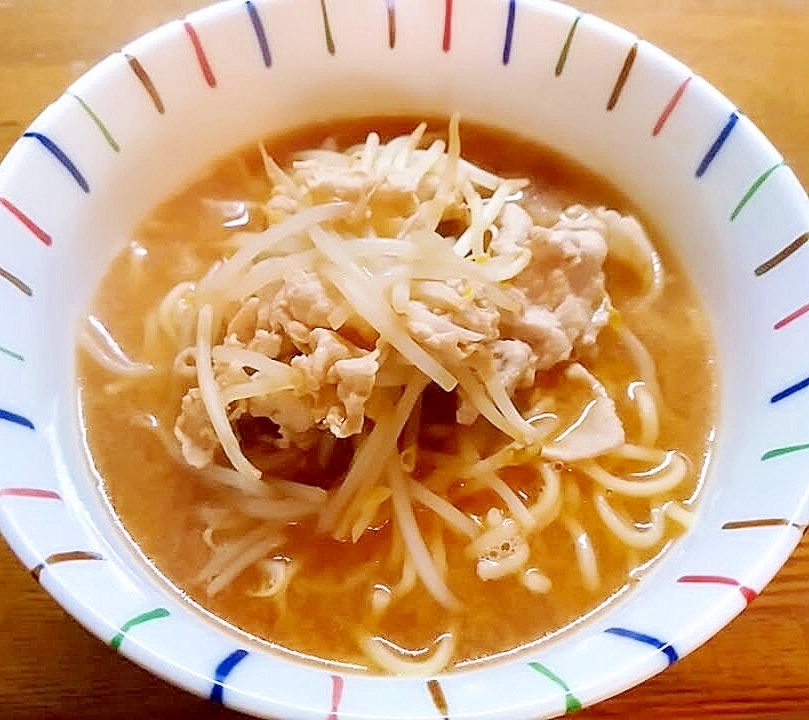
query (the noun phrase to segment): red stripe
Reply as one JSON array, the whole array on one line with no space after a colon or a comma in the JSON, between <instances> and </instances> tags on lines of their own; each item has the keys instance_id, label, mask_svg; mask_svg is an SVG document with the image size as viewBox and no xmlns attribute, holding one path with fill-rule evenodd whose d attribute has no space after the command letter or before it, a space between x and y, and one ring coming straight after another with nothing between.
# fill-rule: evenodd
<instances>
[{"instance_id":1,"label":"red stripe","mask_svg":"<svg viewBox=\"0 0 809 720\"><path fill-rule=\"evenodd\" d=\"M184 26L194 48L195 53L204 77L210 88L215 88L217 83L211 67L201 43L200 39L195 29L190 22L186 21Z\"/></svg>"},{"instance_id":2,"label":"red stripe","mask_svg":"<svg viewBox=\"0 0 809 720\"><path fill-rule=\"evenodd\" d=\"M739 587L740 583L736 580L728 577L716 576L685 576L678 579L678 583L691 584L713 584L726 585L735 587Z\"/></svg>"},{"instance_id":3,"label":"red stripe","mask_svg":"<svg viewBox=\"0 0 809 720\"><path fill-rule=\"evenodd\" d=\"M690 584L701 584L724 585L738 588L745 601L748 605L757 598L758 593L751 588L741 585L739 581L732 578L721 576L685 576L678 579L677 583Z\"/></svg>"},{"instance_id":4,"label":"red stripe","mask_svg":"<svg viewBox=\"0 0 809 720\"><path fill-rule=\"evenodd\" d=\"M342 698L343 689L344 685L344 681L342 677L336 675L332 675L332 690L331 713L326 720L339 720L339 708Z\"/></svg>"},{"instance_id":5,"label":"red stripe","mask_svg":"<svg viewBox=\"0 0 809 720\"><path fill-rule=\"evenodd\" d=\"M0 203L11 213L33 234L48 247L52 244L52 237L48 234L34 222L23 212L15 205L5 198L0 198Z\"/></svg>"},{"instance_id":6,"label":"red stripe","mask_svg":"<svg viewBox=\"0 0 809 720\"><path fill-rule=\"evenodd\" d=\"M774 329L776 330L780 330L807 314L809 311L809 303L789 315L782 320L775 324Z\"/></svg>"},{"instance_id":7,"label":"red stripe","mask_svg":"<svg viewBox=\"0 0 809 720\"><path fill-rule=\"evenodd\" d=\"M33 488L6 488L0 490L0 497L12 497L25 498L62 500L61 496L55 491Z\"/></svg>"},{"instance_id":8,"label":"red stripe","mask_svg":"<svg viewBox=\"0 0 809 720\"><path fill-rule=\"evenodd\" d=\"M675 93L662 113L655 126L652 133L653 137L657 137L660 133L676 108L682 99L693 77L689 77L682 83Z\"/></svg>"},{"instance_id":9,"label":"red stripe","mask_svg":"<svg viewBox=\"0 0 809 720\"><path fill-rule=\"evenodd\" d=\"M451 47L452 26L453 6L453 0L445 0L445 15L442 47L444 52L449 52Z\"/></svg>"}]
</instances>

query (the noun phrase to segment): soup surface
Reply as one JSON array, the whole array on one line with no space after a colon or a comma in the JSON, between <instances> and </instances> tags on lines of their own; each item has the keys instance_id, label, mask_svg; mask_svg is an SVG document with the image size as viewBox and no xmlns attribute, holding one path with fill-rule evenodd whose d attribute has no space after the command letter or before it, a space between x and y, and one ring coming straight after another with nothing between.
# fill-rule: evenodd
<instances>
[{"instance_id":1,"label":"soup surface","mask_svg":"<svg viewBox=\"0 0 809 720\"><path fill-rule=\"evenodd\" d=\"M521 445L481 418L462 418L457 396L430 384L419 398L392 457L380 455L382 465L403 461L408 477L381 481L355 512L324 531L323 517L301 513L278 523L265 508L248 511L243 492L216 482L184 459L174 430L194 373L174 372L178 345L155 312L169 291L183 281L198 283L216 261L234 254L248 233L261 233L284 213L268 201L274 188L257 148L229 157L152 214L108 270L91 307L86 341L79 355L79 392L89 458L123 527L147 558L180 592L220 619L290 652L376 671L405 672L463 666L537 643L578 622L635 583L689 524L710 453L715 415L716 381L712 344L700 301L662 239L651 236L657 253L647 274L611 245L602 270L612 306L595 343L581 345L564 361L542 369L511 393L517 409L545 432L545 448L594 419L600 390L605 390L623 427L620 441L593 455L519 451ZM465 126L461 132L463 158L504 178L525 178L531 183L516 192L536 225L553 228L571 205L633 213L632 203L603 180L536 145L483 127ZM340 439L321 426L308 442L280 441L277 422L248 414L229 418L247 458L263 472L263 482L286 481L292 489L284 507L309 501L301 485L313 488L312 502L332 500L373 420L405 401L396 389L367 407L363 434ZM281 168L289 168L299 152L324 146L337 151L364 141L371 128L385 141L411 132L417 120L373 118L332 123L269 140L265 147ZM430 588L410 556L414 546L403 539L407 517L412 517L440 582ZM358 320L349 335L358 347L373 348L374 334ZM409 512L395 508L397 481L411 490ZM438 228L442 235L457 237L457 219L444 215ZM437 498L449 502L465 519L433 509ZM219 446L210 467L231 468ZM484 240L490 245L505 232L503 224ZM501 461L484 468L478 464L500 452ZM230 562L240 566L226 579L222 569ZM439 138L446 127L437 121L429 129Z\"/></svg>"}]
</instances>

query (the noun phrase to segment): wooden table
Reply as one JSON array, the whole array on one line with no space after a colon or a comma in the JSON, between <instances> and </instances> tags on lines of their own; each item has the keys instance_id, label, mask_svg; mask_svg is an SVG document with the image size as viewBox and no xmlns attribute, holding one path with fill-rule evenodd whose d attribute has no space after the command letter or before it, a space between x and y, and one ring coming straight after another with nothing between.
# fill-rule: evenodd
<instances>
[{"instance_id":1,"label":"wooden table","mask_svg":"<svg viewBox=\"0 0 809 720\"><path fill-rule=\"evenodd\" d=\"M804 183L809 183L809 6L808 0L580 0L579 7L616 21L674 54L725 92L752 118L781 150ZM237 714L209 705L167 685L125 661L81 629L33 581L5 546L0 542L0 718L80 718L84 719L237 718ZM581 714L584 719L635 718L804 720L809 717L809 541L804 544L752 608L702 649L642 687ZM154 25L205 4L205 0L8 0L0 3L0 151L4 153L36 114L92 63Z\"/></svg>"}]
</instances>

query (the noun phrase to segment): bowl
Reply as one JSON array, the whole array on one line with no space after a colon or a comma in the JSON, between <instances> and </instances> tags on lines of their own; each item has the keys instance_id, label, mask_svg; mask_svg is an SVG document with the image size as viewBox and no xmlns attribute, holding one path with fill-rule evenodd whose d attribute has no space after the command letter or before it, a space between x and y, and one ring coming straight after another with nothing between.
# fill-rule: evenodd
<instances>
[{"instance_id":1,"label":"bowl","mask_svg":"<svg viewBox=\"0 0 809 720\"><path fill-rule=\"evenodd\" d=\"M544 0L231 0L171 23L130 44L91 70L42 113L13 147L0 168L0 428L0 528L11 547L44 588L95 636L157 675L199 695L262 718L551 718L595 703L645 681L704 643L748 605L787 560L809 522L809 445L801 421L809 401L809 369L804 358L809 231L809 200L783 158L737 107L680 63L623 30L562 4ZM75 388L75 327L106 267L147 213L216 159L256 139L330 117L379 114L438 115L457 111L467 120L506 128L558 150L608 178L631 197L675 248L707 309L715 339L721 378L718 432L696 525L633 591L587 622L533 651L469 670L428 678L388 678L331 671L275 655L260 644L206 619L178 596L138 554L116 524L86 463Z\"/></svg>"}]
</instances>

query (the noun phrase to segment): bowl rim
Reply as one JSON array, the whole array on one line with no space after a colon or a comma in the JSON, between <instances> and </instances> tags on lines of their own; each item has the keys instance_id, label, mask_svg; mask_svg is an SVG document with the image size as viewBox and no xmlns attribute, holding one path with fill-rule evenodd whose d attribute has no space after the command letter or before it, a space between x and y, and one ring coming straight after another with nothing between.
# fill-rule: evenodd
<instances>
[{"instance_id":1,"label":"bowl rim","mask_svg":"<svg viewBox=\"0 0 809 720\"><path fill-rule=\"evenodd\" d=\"M184 668L163 661L152 654L146 645L134 639L119 647L120 652L131 660L163 679L201 696L213 696L217 691L220 701L223 687L227 687L227 671L231 670L244 658L235 651L223 659L221 677L215 674L200 685L199 678L190 676ZM678 659L689 653L717 632L747 606L725 594L711 604L712 616L706 611L703 623L691 622L681 624L676 635L655 646L655 638L636 633L635 640L652 647L655 653L661 652L670 660L669 649ZM766 567L758 567L751 573L762 587L771 580L789 557L799 542L805 525L797 519L805 515L809 497L808 482L802 504L767 542ZM46 589L64 609L101 640L107 642L110 635L120 629L88 605L82 591L76 591L71 583L58 577L49 578ZM14 552L26 566L32 567L35 574L43 559L33 557L23 516L17 517L11 505L0 503L0 529ZM242 11L245 6L250 8L251 18L266 5L275 4L278 0L229 0L192 13L186 25L193 28L192 22L209 23ZM673 663L639 662L633 672L624 672L621 682L614 682L609 694L600 694L599 701L637 685ZM15 175L20 172L25 155L33 152L32 148L25 148L8 162L4 160L0 167L0 199L4 198L6 188L13 184ZM255 712L258 707L262 712L297 711L309 713L309 709L303 707L287 708L271 707L263 698L239 698L238 702L228 703L243 711ZM537 9L541 12L560 13L576 18L572 27L570 38L581 18L595 16L578 12L570 8L559 9L551 0L521 0L522 4ZM41 144L61 122L59 110L52 108L32 122ZM141 43L161 43L165 28L176 23L170 23L147 33L126 46L137 48ZM102 60L83 77L101 85L112 81L102 68L106 60ZM680 63L650 44L638 39L634 47L637 53L638 43L655 50L655 62L667 63L672 67L681 67ZM15 206L5 206L32 232L43 231ZM577 688L570 688L545 667L547 677L565 689L565 699L578 695ZM599 21L598 32L621 34L625 32L611 23ZM501 708L499 712L506 718L510 712L531 711L531 707ZM710 91L718 105L729 102L711 86ZM0 489L0 497L13 497L15 488ZM370 682L382 683L403 682L397 679L379 678ZM737 583L743 592L748 591L751 598L756 594L744 583ZM758 142L775 152L763 134ZM23 425L24 417L8 418L18 425ZM363 713L353 714L341 713L341 717L364 717ZM289 662L284 656L278 656L278 663ZM336 679L332 695L339 694ZM790 182L801 186L793 174ZM320 708L312 711L312 717L320 713ZM509 8L516 7L511 0ZM441 704L433 698L437 707ZM339 676L329 675L333 680ZM27 497L20 492L18 497ZM208 691L212 683L214 690Z\"/></svg>"}]
</instances>

